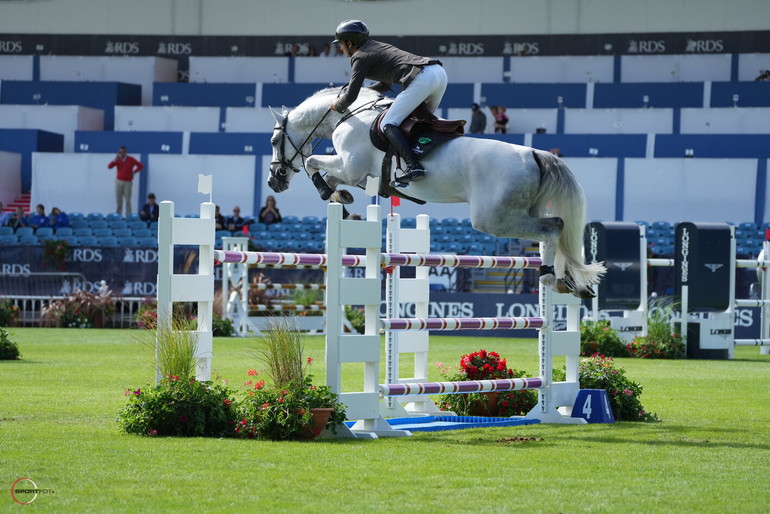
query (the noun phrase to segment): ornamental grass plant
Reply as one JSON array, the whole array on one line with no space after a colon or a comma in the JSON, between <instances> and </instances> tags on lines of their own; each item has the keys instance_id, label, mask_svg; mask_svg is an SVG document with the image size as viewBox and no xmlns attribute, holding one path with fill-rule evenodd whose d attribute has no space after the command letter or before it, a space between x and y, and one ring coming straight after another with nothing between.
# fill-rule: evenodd
<instances>
[{"instance_id":1,"label":"ornamental grass plant","mask_svg":"<svg viewBox=\"0 0 770 514\"><path fill-rule=\"evenodd\" d=\"M680 308L680 304L671 297L657 297L650 300L647 318L647 335L635 338L627 347L631 356L643 358L662 359L680 359L685 357L686 345L685 339L677 332L673 323Z\"/></svg>"},{"instance_id":2,"label":"ornamental grass plant","mask_svg":"<svg viewBox=\"0 0 770 514\"><path fill-rule=\"evenodd\" d=\"M611 326L609 320L603 319L596 321L586 321L582 323L580 328L581 344L581 356L590 356L598 353L604 355L615 357L628 357L630 353L625 343Z\"/></svg>"}]
</instances>

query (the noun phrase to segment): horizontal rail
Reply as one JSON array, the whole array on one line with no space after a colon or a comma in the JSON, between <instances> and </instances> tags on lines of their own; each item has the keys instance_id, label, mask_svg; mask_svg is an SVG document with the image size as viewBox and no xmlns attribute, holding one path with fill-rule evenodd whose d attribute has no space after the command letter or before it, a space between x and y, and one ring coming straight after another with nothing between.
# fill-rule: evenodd
<instances>
[{"instance_id":1,"label":"horizontal rail","mask_svg":"<svg viewBox=\"0 0 770 514\"><path fill-rule=\"evenodd\" d=\"M674 267L674 259L654 258L648 258L647 261L648 266L653 267Z\"/></svg>"},{"instance_id":2,"label":"horizontal rail","mask_svg":"<svg viewBox=\"0 0 770 514\"><path fill-rule=\"evenodd\" d=\"M385 330L405 330L409 331L432 330L446 331L453 330L484 330L507 329L539 329L547 327L547 320L540 317L507 317L493 318L402 318L380 319L381 327Z\"/></svg>"},{"instance_id":3,"label":"horizontal rail","mask_svg":"<svg viewBox=\"0 0 770 514\"><path fill-rule=\"evenodd\" d=\"M282 289L307 290L322 290L327 287L323 284L282 284L278 283L270 284L258 283L256 284L250 284L250 288L256 290L278 290Z\"/></svg>"},{"instance_id":4,"label":"horizontal rail","mask_svg":"<svg viewBox=\"0 0 770 514\"><path fill-rule=\"evenodd\" d=\"M770 300L754 299L735 299L735 307L761 307L766 305L770 305Z\"/></svg>"},{"instance_id":5,"label":"horizontal rail","mask_svg":"<svg viewBox=\"0 0 770 514\"><path fill-rule=\"evenodd\" d=\"M737 346L770 346L770 339L735 339L733 343Z\"/></svg>"},{"instance_id":6,"label":"horizontal rail","mask_svg":"<svg viewBox=\"0 0 770 514\"><path fill-rule=\"evenodd\" d=\"M319 311L326 310L326 305L309 305L287 304L268 305L261 304L257 305L249 306L249 310L254 311L266 312L277 311Z\"/></svg>"},{"instance_id":7,"label":"horizontal rail","mask_svg":"<svg viewBox=\"0 0 770 514\"><path fill-rule=\"evenodd\" d=\"M491 268L514 269L538 269L542 264L542 259L538 257L486 256L452 255L412 254L382 253L380 257L380 265L385 266L453 267L458 268ZM275 265L299 265L326 266L328 262L327 254L315 254L230 251L214 250L214 258L216 263L233 263ZM342 265L348 267L362 267L366 265L366 257L362 255L342 255Z\"/></svg>"},{"instance_id":8,"label":"horizontal rail","mask_svg":"<svg viewBox=\"0 0 770 514\"><path fill-rule=\"evenodd\" d=\"M380 395L384 397L393 396L418 395L445 394L464 394L476 392L507 391L531 389L541 389L546 382L540 377L532 377L530 378L520 378L453 382L434 382L391 384L383 384L379 386Z\"/></svg>"}]
</instances>

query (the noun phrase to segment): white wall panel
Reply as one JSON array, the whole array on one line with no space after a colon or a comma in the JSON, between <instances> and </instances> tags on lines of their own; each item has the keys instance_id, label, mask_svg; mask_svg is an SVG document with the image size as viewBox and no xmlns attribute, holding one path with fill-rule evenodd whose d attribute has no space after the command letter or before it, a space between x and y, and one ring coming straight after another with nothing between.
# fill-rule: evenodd
<instances>
[{"instance_id":1,"label":"white wall panel","mask_svg":"<svg viewBox=\"0 0 770 514\"><path fill-rule=\"evenodd\" d=\"M289 61L286 57L198 57L192 56L189 60L190 71L189 76L189 82L236 83L256 83L260 82L273 83L288 83Z\"/></svg>"},{"instance_id":2,"label":"white wall panel","mask_svg":"<svg viewBox=\"0 0 770 514\"><path fill-rule=\"evenodd\" d=\"M79 106L25 105L0 105L0 128L24 128L44 130L64 135L64 143L63 148L65 152L72 152L74 145L74 131L79 130L104 130L104 114L103 110Z\"/></svg>"},{"instance_id":3,"label":"white wall panel","mask_svg":"<svg viewBox=\"0 0 770 514\"><path fill-rule=\"evenodd\" d=\"M766 54L755 53L753 54L740 54L739 58L738 81L754 81L760 74L764 70L770 70L770 54Z\"/></svg>"},{"instance_id":4,"label":"white wall panel","mask_svg":"<svg viewBox=\"0 0 770 514\"><path fill-rule=\"evenodd\" d=\"M300 83L332 83L336 85L341 85L349 82L351 69L350 60L342 56L337 57L322 58L314 57L300 57L295 59L295 82Z\"/></svg>"},{"instance_id":5,"label":"white wall panel","mask_svg":"<svg viewBox=\"0 0 770 514\"><path fill-rule=\"evenodd\" d=\"M21 154L12 152L0 151L0 201L7 207L9 203L15 200L16 196L21 193Z\"/></svg>"},{"instance_id":6,"label":"white wall panel","mask_svg":"<svg viewBox=\"0 0 770 514\"><path fill-rule=\"evenodd\" d=\"M22 80L26 81L33 80L33 56L0 55L0 80Z\"/></svg>"},{"instance_id":7,"label":"white wall panel","mask_svg":"<svg viewBox=\"0 0 770 514\"><path fill-rule=\"evenodd\" d=\"M253 211L253 202L255 182L255 156L149 154L148 160L147 191L155 193L158 201L170 200L175 202L175 211L177 215L198 214L200 202L208 201L208 195L198 194L197 187L199 174L213 175L213 192L212 201L220 206L222 214L226 216L231 214L233 205L240 205L242 216L256 215Z\"/></svg>"},{"instance_id":8,"label":"white wall panel","mask_svg":"<svg viewBox=\"0 0 770 514\"><path fill-rule=\"evenodd\" d=\"M115 154L79 153L60 154L56 153L32 153L32 181L31 202L33 206L39 203L45 204L47 213L54 205L66 212L97 212L106 213L115 212L115 184L116 168L108 169L108 164L115 158ZM138 212L139 176L136 176L132 190L132 204L133 212Z\"/></svg>"},{"instance_id":9,"label":"white wall panel","mask_svg":"<svg viewBox=\"0 0 770 514\"><path fill-rule=\"evenodd\" d=\"M613 56L536 56L532 57L511 57L511 82L522 83L574 83L597 82L613 82L614 60Z\"/></svg>"},{"instance_id":10,"label":"white wall panel","mask_svg":"<svg viewBox=\"0 0 770 514\"><path fill-rule=\"evenodd\" d=\"M225 132L272 133L275 126L276 122L268 108L264 107L250 108L252 107L227 107L226 112Z\"/></svg>"},{"instance_id":11,"label":"white wall panel","mask_svg":"<svg viewBox=\"0 0 770 514\"><path fill-rule=\"evenodd\" d=\"M685 221L739 222L754 219L754 202L756 187L757 159L649 159L627 158L625 164L624 219L629 221L640 220L665 220L670 222Z\"/></svg>"},{"instance_id":12,"label":"white wall panel","mask_svg":"<svg viewBox=\"0 0 770 514\"><path fill-rule=\"evenodd\" d=\"M503 83L504 61L504 57L455 57L439 56L449 78L450 83L474 83L478 82L497 83Z\"/></svg>"},{"instance_id":13,"label":"white wall panel","mask_svg":"<svg viewBox=\"0 0 770 514\"><path fill-rule=\"evenodd\" d=\"M653 133L670 134L673 130L673 108L625 109L565 109L565 133L572 134L640 134Z\"/></svg>"},{"instance_id":14,"label":"white wall panel","mask_svg":"<svg viewBox=\"0 0 770 514\"><path fill-rule=\"evenodd\" d=\"M576 176L583 189L587 204L587 221L614 221L616 208L617 158L564 158L565 162Z\"/></svg>"},{"instance_id":15,"label":"white wall panel","mask_svg":"<svg viewBox=\"0 0 770 514\"><path fill-rule=\"evenodd\" d=\"M177 60L154 57L136 57L64 56L40 56L40 79L46 81L102 81L121 82L142 85L142 105L152 105L153 82L177 82Z\"/></svg>"},{"instance_id":16,"label":"white wall panel","mask_svg":"<svg viewBox=\"0 0 770 514\"><path fill-rule=\"evenodd\" d=\"M219 132L220 107L183 107L179 106L171 107L121 106L115 106L115 131L160 131Z\"/></svg>"},{"instance_id":17,"label":"white wall panel","mask_svg":"<svg viewBox=\"0 0 770 514\"><path fill-rule=\"evenodd\" d=\"M538 128L545 128L547 133L556 133L557 119L557 109L507 109L506 112L509 117L508 129L508 133L512 134L521 133L535 133ZM467 121L465 129L469 134L472 111L469 106L468 108L450 108L447 115L449 119L463 119ZM487 121L485 133L490 134L494 133L494 117L486 106L482 108L486 117Z\"/></svg>"},{"instance_id":18,"label":"white wall panel","mask_svg":"<svg viewBox=\"0 0 770 514\"><path fill-rule=\"evenodd\" d=\"M770 108L739 108L729 107L727 108L711 108L707 109L693 108L682 108L681 113L680 133L685 134L770 134Z\"/></svg>"},{"instance_id":19,"label":"white wall panel","mask_svg":"<svg viewBox=\"0 0 770 514\"><path fill-rule=\"evenodd\" d=\"M621 55L621 82L690 82L713 81L729 81L731 77L731 54L687 54L683 55Z\"/></svg>"}]
</instances>

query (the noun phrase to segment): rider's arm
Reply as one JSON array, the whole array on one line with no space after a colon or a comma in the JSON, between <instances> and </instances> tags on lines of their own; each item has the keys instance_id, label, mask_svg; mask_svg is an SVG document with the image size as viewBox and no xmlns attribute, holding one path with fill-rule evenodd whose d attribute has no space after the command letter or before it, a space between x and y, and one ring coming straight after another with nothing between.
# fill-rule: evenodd
<instances>
[{"instance_id":1,"label":"rider's arm","mask_svg":"<svg viewBox=\"0 0 770 514\"><path fill-rule=\"evenodd\" d=\"M356 100L367 74L369 66L365 59L358 58L355 54L351 59L351 64L352 68L350 81L344 95L337 99L334 105L336 112L343 112Z\"/></svg>"}]
</instances>

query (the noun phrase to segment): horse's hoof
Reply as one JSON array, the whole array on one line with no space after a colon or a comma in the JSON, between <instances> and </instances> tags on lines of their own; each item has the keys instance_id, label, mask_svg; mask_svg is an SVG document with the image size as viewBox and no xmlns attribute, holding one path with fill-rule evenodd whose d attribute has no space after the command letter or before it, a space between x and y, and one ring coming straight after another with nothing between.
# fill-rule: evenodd
<instances>
[{"instance_id":1,"label":"horse's hoof","mask_svg":"<svg viewBox=\"0 0 770 514\"><path fill-rule=\"evenodd\" d=\"M591 286L587 286L586 289L573 291L572 294L577 297L581 299L589 299L594 298L597 296L595 291Z\"/></svg>"},{"instance_id":2,"label":"horse's hoof","mask_svg":"<svg viewBox=\"0 0 770 514\"><path fill-rule=\"evenodd\" d=\"M547 287L548 287L555 290L555 276L552 272L547 274L541 275L539 278L540 283Z\"/></svg>"},{"instance_id":3,"label":"horse's hoof","mask_svg":"<svg viewBox=\"0 0 770 514\"><path fill-rule=\"evenodd\" d=\"M557 279L555 283L555 287L554 288L556 292L563 294L570 293L574 293L574 288L571 283L563 279Z\"/></svg>"},{"instance_id":4,"label":"horse's hoof","mask_svg":"<svg viewBox=\"0 0 770 514\"><path fill-rule=\"evenodd\" d=\"M331 197L332 201L335 202L346 205L354 202L353 196L346 190L339 190L335 191Z\"/></svg>"}]
</instances>

